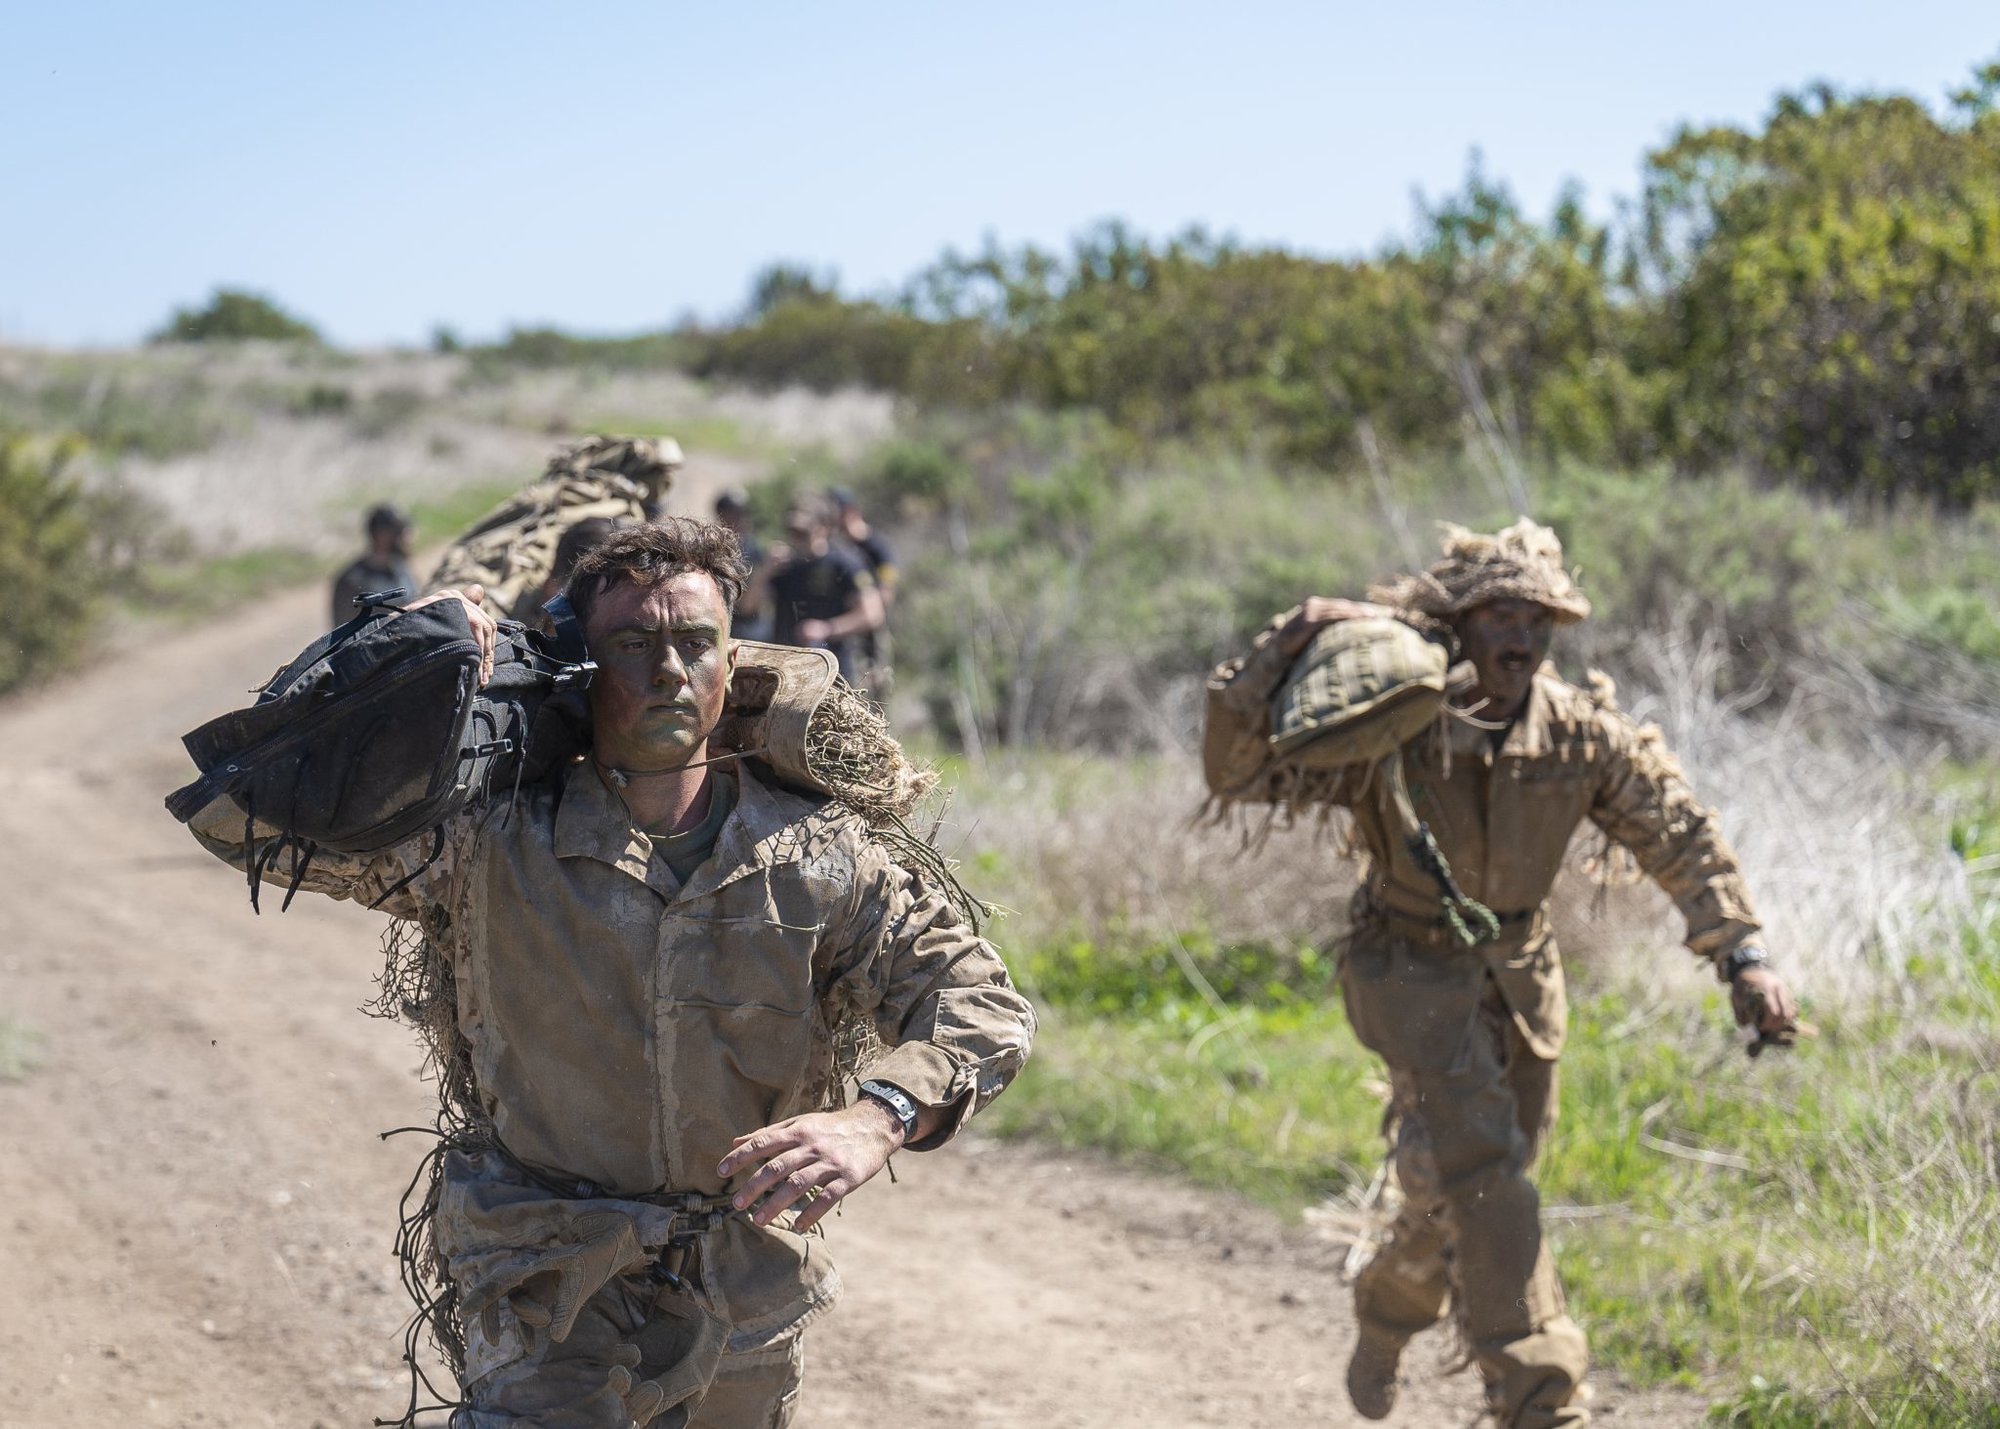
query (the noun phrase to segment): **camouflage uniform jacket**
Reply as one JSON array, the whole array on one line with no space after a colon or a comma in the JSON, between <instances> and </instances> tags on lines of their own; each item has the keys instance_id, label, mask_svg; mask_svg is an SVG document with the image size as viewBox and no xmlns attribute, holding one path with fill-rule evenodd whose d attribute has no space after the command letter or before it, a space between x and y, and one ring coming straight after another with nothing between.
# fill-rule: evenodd
<instances>
[{"instance_id":1,"label":"camouflage uniform jacket","mask_svg":"<svg viewBox=\"0 0 2000 1429\"><path fill-rule=\"evenodd\" d=\"M1687 947L1704 958L1719 959L1756 934L1759 927L1734 854L1709 811L1698 802L1655 730L1637 724L1600 695L1569 685L1547 665L1535 677L1527 705L1496 752L1486 731L1454 721L1405 745L1403 756L1417 815L1430 826L1463 891L1502 917L1502 936L1468 952L1439 920L1439 886L1412 858L1385 778L1370 766L1343 770L1314 793L1319 799L1351 809L1366 862L1355 904L1356 927L1399 946L1397 982L1448 985L1469 1008L1490 971L1536 1055L1552 1059L1561 1051L1567 1010L1563 974L1544 906L1574 832L1586 818L1628 851L1684 914ZM1268 746L1270 700L1291 663L1276 646L1276 633L1294 612L1285 612L1258 636L1249 655L1222 663L1208 681L1208 721L1224 798L1253 801L1274 796ZM1453 692L1462 697L1471 687L1469 666L1453 673Z\"/></svg>"},{"instance_id":2,"label":"camouflage uniform jacket","mask_svg":"<svg viewBox=\"0 0 2000 1429\"><path fill-rule=\"evenodd\" d=\"M741 1134L819 1107L834 1067L833 1032L848 1015L871 1020L886 1048L869 1073L902 1087L920 1104L951 1109L942 1130L915 1150L938 1146L1009 1082L1027 1057L1035 1020L993 947L975 935L937 892L893 862L851 813L768 786L744 770L738 799L709 857L682 886L588 763L520 795L467 813L448 828L444 855L382 905L396 917L417 919L449 954L480 1106L504 1148L533 1174L608 1200L568 1199L500 1169L500 1157L450 1157L437 1230L439 1246L489 1258L526 1218L550 1244L565 1238L565 1223L608 1206L628 1212L646 1235L646 1208L616 1198L658 1191L721 1193L716 1166ZM699 1288L739 1351L784 1338L833 1301L839 1282L820 1239L734 1217L708 1235L698 1257ZM369 858L319 854L301 886L367 905L424 862L426 837ZM241 868L245 821L227 800L217 800L190 825L205 848Z\"/></svg>"}]
</instances>

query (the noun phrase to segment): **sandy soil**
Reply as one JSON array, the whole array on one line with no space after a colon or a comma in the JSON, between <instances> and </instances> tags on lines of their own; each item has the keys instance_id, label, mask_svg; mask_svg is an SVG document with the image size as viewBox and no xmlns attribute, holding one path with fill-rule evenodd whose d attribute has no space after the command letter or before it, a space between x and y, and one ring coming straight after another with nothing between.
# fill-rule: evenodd
<instances>
[{"instance_id":1,"label":"sandy soil","mask_svg":"<svg viewBox=\"0 0 2000 1429\"><path fill-rule=\"evenodd\" d=\"M353 1427L400 1406L399 1328L407 1311L388 1256L396 1200L422 1148L415 1138L382 1142L377 1131L427 1120L431 1100L409 1035L354 1010L370 994L381 916L310 901L252 916L241 880L200 854L159 805L187 768L177 734L230 705L312 635L323 594L315 588L268 601L219 624L105 658L66 684L0 707L0 869L0 1011L40 1031L43 1062L26 1080L0 1086L0 1429L81 1429L85 1426ZM806 1426L1357 1424L1339 1386L1351 1328L1338 1246L1233 1202L1082 1159L979 1139L976 1132L935 1156L898 1158L899 1183L868 1186L830 1229L850 1289L842 1308L811 1335ZM1477 1419L1476 1378L1443 1372L1442 1344L1417 1345L1399 1426L1468 1425ZM1701 1406L1686 1397L1623 1394L1600 1390L1609 1423L1653 1426L1697 1423Z\"/></svg>"}]
</instances>

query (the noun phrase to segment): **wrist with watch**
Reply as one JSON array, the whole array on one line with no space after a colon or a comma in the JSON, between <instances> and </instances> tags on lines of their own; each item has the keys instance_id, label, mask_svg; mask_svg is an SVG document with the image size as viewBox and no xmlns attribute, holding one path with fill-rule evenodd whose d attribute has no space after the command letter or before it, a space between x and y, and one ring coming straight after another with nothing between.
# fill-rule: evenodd
<instances>
[{"instance_id":1,"label":"wrist with watch","mask_svg":"<svg viewBox=\"0 0 2000 1429\"><path fill-rule=\"evenodd\" d=\"M1769 952L1756 943L1745 943L1732 950L1718 962L1718 972L1722 980L1732 982L1750 968L1768 967L1770 960Z\"/></svg>"},{"instance_id":2,"label":"wrist with watch","mask_svg":"<svg viewBox=\"0 0 2000 1429\"><path fill-rule=\"evenodd\" d=\"M861 1095L886 1107L901 1123L905 1144L915 1137L918 1115L918 1109L913 1099L899 1087L883 1081L870 1079L860 1082L858 1090Z\"/></svg>"}]
</instances>

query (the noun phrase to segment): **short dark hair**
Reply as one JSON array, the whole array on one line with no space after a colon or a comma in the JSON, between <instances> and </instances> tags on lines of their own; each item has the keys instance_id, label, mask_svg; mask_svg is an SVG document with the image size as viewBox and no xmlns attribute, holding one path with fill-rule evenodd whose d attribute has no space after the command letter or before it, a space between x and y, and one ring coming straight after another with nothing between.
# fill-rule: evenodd
<instances>
[{"instance_id":1,"label":"short dark hair","mask_svg":"<svg viewBox=\"0 0 2000 1429\"><path fill-rule=\"evenodd\" d=\"M367 514L365 521L365 532L371 537L382 531L400 531L410 528L410 520L395 506L385 503L376 505Z\"/></svg>"},{"instance_id":2,"label":"short dark hair","mask_svg":"<svg viewBox=\"0 0 2000 1429\"><path fill-rule=\"evenodd\" d=\"M607 540L582 554L570 574L565 593L580 622L586 624L596 600L622 577L649 587L686 572L703 572L712 577L732 613L750 574L736 534L721 525L685 517L667 517L616 531Z\"/></svg>"}]
</instances>

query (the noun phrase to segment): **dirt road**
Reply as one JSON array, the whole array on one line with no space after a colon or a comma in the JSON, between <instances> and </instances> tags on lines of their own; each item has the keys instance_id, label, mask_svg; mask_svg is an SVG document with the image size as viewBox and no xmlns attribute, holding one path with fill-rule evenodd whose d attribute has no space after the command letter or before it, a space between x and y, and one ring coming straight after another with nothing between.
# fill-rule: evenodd
<instances>
[{"instance_id":1,"label":"dirt road","mask_svg":"<svg viewBox=\"0 0 2000 1429\"><path fill-rule=\"evenodd\" d=\"M422 1148L414 1139L379 1142L376 1131L428 1120L430 1100L409 1035L354 1011L370 995L381 916L310 901L252 916L241 879L200 854L159 805L185 772L176 735L233 703L313 634L323 595L313 589L263 603L226 622L110 658L57 688L0 707L0 1012L41 1034L41 1066L0 1093L0 1429L360 1426L400 1405L399 1329L407 1311L388 1254L395 1202ZM871 1184L830 1230L850 1290L842 1309L812 1334L805 1424L812 1427L1354 1424L1339 1385L1350 1328L1336 1248L1230 1202L1113 1169L971 1136L936 1156L898 1158L899 1185ZM1467 1425L1477 1412L1474 1376L1441 1374L1441 1345L1421 1344L1413 1357L1419 1379L1393 1423L1409 1426ZM1693 1401L1605 1393L1616 1424L1694 1424Z\"/></svg>"}]
</instances>

